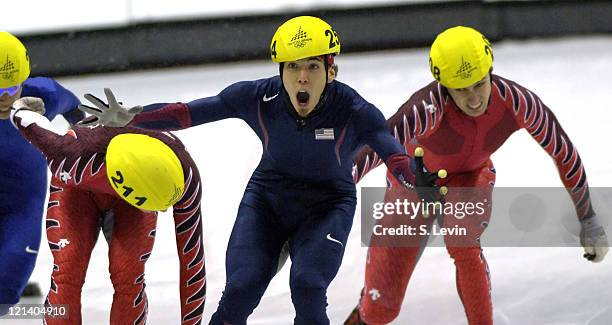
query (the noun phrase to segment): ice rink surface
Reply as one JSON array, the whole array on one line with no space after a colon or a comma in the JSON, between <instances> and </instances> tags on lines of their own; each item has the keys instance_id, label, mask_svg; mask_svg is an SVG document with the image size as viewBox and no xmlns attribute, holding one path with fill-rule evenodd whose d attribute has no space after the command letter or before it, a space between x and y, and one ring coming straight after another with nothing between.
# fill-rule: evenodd
<instances>
[{"instance_id":1,"label":"ice rink surface","mask_svg":"<svg viewBox=\"0 0 612 325\"><path fill-rule=\"evenodd\" d=\"M533 91L551 108L579 151L586 169L590 186L612 186L612 155L610 151L612 112L609 78L612 74L612 37L601 36L552 40L509 41L494 44L496 73L517 82ZM582 259L582 248L484 248L491 272L495 324L513 324L583 324L612 325L612 254L601 264L592 264ZM226 246L244 188L251 173L258 163L262 150L259 140L246 124L239 120L225 120L177 132L198 164L203 180L203 215L208 289L204 320L206 324L216 308L225 282L224 263ZM102 98L104 86L112 88L119 99L128 105L191 100L216 94L230 83L267 77L278 73L277 66L268 61L200 66L139 72L94 75L58 79L78 96L90 91ZM338 56L339 80L352 86L365 98L379 107L388 118L412 93L432 80L428 70L428 54L425 48ZM444 248L428 248L422 256L409 285L401 314L393 324L467 324L455 286L455 273L452 261ZM149 324L179 324L178 263L171 214L164 213L159 216L156 244L146 267L147 294L149 301ZM514 134L493 157L497 172L497 186L561 186L555 166L543 149L523 130ZM357 301L362 284L366 248L360 246L359 206L342 266L328 293L328 314L332 324L341 324ZM109 279L106 242L100 237L91 260L82 297L84 324L108 324L113 287ZM261 302L249 320L249 324L291 324L294 316L288 285L288 266L272 280ZM47 291L52 267L52 258L44 236L33 278ZM384 166L369 174L358 186L384 186ZM38 320L3 320L2 324L40 324ZM609 224L611 211L597 211L605 224Z\"/></svg>"}]
</instances>

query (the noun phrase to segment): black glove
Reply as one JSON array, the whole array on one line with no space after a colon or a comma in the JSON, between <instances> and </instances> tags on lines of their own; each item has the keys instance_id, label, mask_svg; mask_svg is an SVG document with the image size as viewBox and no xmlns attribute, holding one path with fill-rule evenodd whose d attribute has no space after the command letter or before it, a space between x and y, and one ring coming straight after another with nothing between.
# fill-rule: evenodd
<instances>
[{"instance_id":1,"label":"black glove","mask_svg":"<svg viewBox=\"0 0 612 325\"><path fill-rule=\"evenodd\" d=\"M449 190L444 186L440 187L436 185L436 181L447 177L447 172L445 169L441 169L436 172L429 172L425 166L423 161L424 151L421 147L416 147L414 154L414 162L415 168L414 172L415 178L415 189L421 199L422 199L426 202L437 202L444 203L443 198Z\"/></svg>"}]
</instances>

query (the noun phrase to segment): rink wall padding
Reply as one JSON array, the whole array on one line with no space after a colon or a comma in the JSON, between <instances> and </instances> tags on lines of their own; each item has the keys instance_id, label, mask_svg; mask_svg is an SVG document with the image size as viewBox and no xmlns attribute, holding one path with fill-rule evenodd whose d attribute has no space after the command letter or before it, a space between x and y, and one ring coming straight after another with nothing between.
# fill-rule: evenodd
<instances>
[{"instance_id":1,"label":"rink wall padding","mask_svg":"<svg viewBox=\"0 0 612 325\"><path fill-rule=\"evenodd\" d=\"M539 37L559 37L571 35L606 34L612 32L612 1L606 0L550 1L461 1L426 3L349 9L326 9L278 14L154 22L140 22L118 27L100 29L74 30L49 34L18 35L24 41L30 53L33 75L57 76L133 70L199 64L265 59L269 57L268 48L271 37L281 22L295 15L314 15L324 18L340 33L343 53L429 46L436 34L448 27L460 24L475 27L487 35L493 41Z\"/></svg>"}]
</instances>

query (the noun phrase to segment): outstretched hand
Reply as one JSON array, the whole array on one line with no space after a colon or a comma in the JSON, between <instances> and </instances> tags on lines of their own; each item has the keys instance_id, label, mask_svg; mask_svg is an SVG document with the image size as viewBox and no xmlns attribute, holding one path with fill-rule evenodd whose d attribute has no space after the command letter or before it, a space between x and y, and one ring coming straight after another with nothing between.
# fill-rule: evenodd
<instances>
[{"instance_id":1,"label":"outstretched hand","mask_svg":"<svg viewBox=\"0 0 612 325\"><path fill-rule=\"evenodd\" d=\"M421 199L422 199L426 202L442 202L445 195L447 194L448 190L446 186L439 187L435 182L439 179L443 179L447 177L447 172L445 169L441 169L436 172L429 172L423 163L424 152L423 148L417 147L414 152L415 176L415 189Z\"/></svg>"},{"instance_id":2,"label":"outstretched hand","mask_svg":"<svg viewBox=\"0 0 612 325\"><path fill-rule=\"evenodd\" d=\"M91 94L85 94L84 97L96 107L93 107L81 104L78 108L82 111L91 115L93 117L90 117L81 122L80 125L89 126L95 126L100 125L114 127L123 127L129 124L129 123L138 113L142 112L143 107L139 105L128 108L124 107L122 103L117 101L113 93L110 88L105 88L104 91L108 103L106 103L102 100Z\"/></svg>"}]
</instances>

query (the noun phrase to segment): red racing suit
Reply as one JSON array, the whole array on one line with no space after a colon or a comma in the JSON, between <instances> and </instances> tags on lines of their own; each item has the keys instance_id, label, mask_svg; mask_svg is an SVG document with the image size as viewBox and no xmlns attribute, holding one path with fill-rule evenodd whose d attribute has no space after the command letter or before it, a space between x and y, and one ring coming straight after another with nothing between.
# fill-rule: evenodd
<instances>
[{"instance_id":1,"label":"red racing suit","mask_svg":"<svg viewBox=\"0 0 612 325\"><path fill-rule=\"evenodd\" d=\"M101 223L108 223L112 217L112 233L109 243L109 268L114 291L110 320L111 324L145 324L147 317L147 300L144 275L145 264L151 253L155 237L157 212L142 211L128 204L111 187L107 179L105 164L106 149L111 139L119 134L128 133L145 134L160 140L170 147L178 157L184 170L185 190L182 197L173 207L177 248L180 264L180 295L182 324L197 324L201 322L206 295L206 283L200 202L202 193L199 173L195 164L178 138L167 132L155 132L132 128L110 128L100 127L90 128L75 126L65 134L59 134L51 129L46 118L22 118L19 111L13 118L13 122L26 139L43 152L52 174L46 226L48 242L54 258L51 286L46 302L51 305L65 304L69 306L69 319L47 318L46 324L81 324L81 291L92 250L96 242Z\"/></svg>"},{"instance_id":2,"label":"red racing suit","mask_svg":"<svg viewBox=\"0 0 612 325\"><path fill-rule=\"evenodd\" d=\"M446 200L453 202L452 187L471 187L481 189L477 192L490 202L492 190L495 180L495 170L489 157L517 130L525 129L554 160L563 183L572 198L579 220L593 213L590 200L586 174L577 151L551 111L534 93L514 82L492 74L492 87L489 105L485 113L477 117L471 117L463 113L456 105L445 88L437 82L433 82L416 92L387 122L390 130L410 153L418 146L423 147L425 151L424 161L429 170L447 169L449 175L446 179L440 180L438 185L447 185L450 190ZM418 259L421 247L417 244L410 247L399 247L392 245L376 245L369 248L366 269L366 281L360 305L360 317L368 324L387 324L398 316L408 282ZM488 224L491 208L490 204L481 218L473 221L470 245L452 245L445 236L446 247L456 266L457 288L470 324L492 324L489 271L478 239ZM358 181L369 171L381 164L380 158L370 149L366 148L356 157L354 169L354 181ZM385 196L385 201L392 202L399 198L411 196L398 185L393 177L388 177L389 184ZM455 218L445 217L445 223ZM422 238L416 237L417 242L423 243Z\"/></svg>"}]
</instances>

